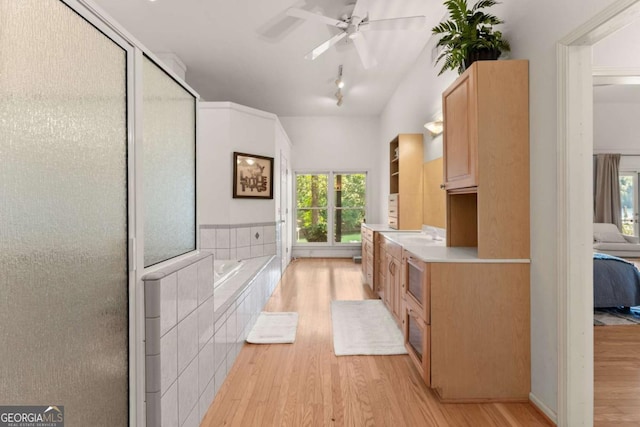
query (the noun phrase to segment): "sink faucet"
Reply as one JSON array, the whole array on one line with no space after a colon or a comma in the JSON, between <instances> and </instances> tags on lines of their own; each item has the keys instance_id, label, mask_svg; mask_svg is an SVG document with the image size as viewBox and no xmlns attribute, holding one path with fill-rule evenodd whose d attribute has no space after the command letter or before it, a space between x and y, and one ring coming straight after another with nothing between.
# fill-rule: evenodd
<instances>
[{"instance_id":1,"label":"sink faucet","mask_svg":"<svg viewBox=\"0 0 640 427\"><path fill-rule=\"evenodd\" d=\"M426 227L423 231L426 235L431 237L434 241L440 241L444 239L438 234L438 230L434 227Z\"/></svg>"}]
</instances>

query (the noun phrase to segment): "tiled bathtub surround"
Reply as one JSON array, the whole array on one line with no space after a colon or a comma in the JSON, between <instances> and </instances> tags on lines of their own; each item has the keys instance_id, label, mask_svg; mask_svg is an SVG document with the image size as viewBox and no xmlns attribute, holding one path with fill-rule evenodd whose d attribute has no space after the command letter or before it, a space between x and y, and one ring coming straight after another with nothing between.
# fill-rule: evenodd
<instances>
[{"instance_id":1,"label":"tiled bathtub surround","mask_svg":"<svg viewBox=\"0 0 640 427\"><path fill-rule=\"evenodd\" d=\"M146 344L146 372L147 426L197 427L202 420L231 367L259 313L275 288L280 277L280 261L275 257L262 257L248 260L243 269L213 292L213 257L211 253L203 253L145 276Z\"/></svg>"},{"instance_id":2,"label":"tiled bathtub surround","mask_svg":"<svg viewBox=\"0 0 640 427\"><path fill-rule=\"evenodd\" d=\"M270 222L266 223L241 224L229 225L200 225L200 243L201 249L214 252L216 259L247 259L265 256L276 255L276 222Z\"/></svg>"}]
</instances>

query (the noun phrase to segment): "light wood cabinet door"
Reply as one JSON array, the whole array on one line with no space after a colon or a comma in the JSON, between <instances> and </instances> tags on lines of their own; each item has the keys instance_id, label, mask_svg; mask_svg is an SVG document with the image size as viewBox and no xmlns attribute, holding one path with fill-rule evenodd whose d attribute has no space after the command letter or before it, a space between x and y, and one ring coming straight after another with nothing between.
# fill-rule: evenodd
<instances>
[{"instance_id":1,"label":"light wood cabinet door","mask_svg":"<svg viewBox=\"0 0 640 427\"><path fill-rule=\"evenodd\" d=\"M444 133L443 137L444 163L444 185L447 190L477 186L477 144L478 140L477 125L477 101L475 68L471 68L457 79L443 94Z\"/></svg>"},{"instance_id":2,"label":"light wood cabinet door","mask_svg":"<svg viewBox=\"0 0 640 427\"><path fill-rule=\"evenodd\" d=\"M386 304L387 299L386 292L387 283L386 282L388 273L387 272L387 255L384 244L384 239L379 244L379 249L378 254L379 258L378 279L378 287L377 291L380 298Z\"/></svg>"},{"instance_id":3,"label":"light wood cabinet door","mask_svg":"<svg viewBox=\"0 0 640 427\"><path fill-rule=\"evenodd\" d=\"M367 259L368 255L366 234L363 228L361 234L361 239L362 255L361 261L362 279L364 283L367 283L367 278L368 274L367 267Z\"/></svg>"},{"instance_id":4,"label":"light wood cabinet door","mask_svg":"<svg viewBox=\"0 0 640 427\"><path fill-rule=\"evenodd\" d=\"M410 357L423 379L426 385L431 387L431 340L430 325L426 324L409 301L403 308L403 324L405 347Z\"/></svg>"},{"instance_id":5,"label":"light wood cabinet door","mask_svg":"<svg viewBox=\"0 0 640 427\"><path fill-rule=\"evenodd\" d=\"M392 273L393 257L389 254L385 252L385 261L384 265L385 273L385 281L384 300L385 304L390 312L393 313L394 298L393 285L393 275Z\"/></svg>"},{"instance_id":6,"label":"light wood cabinet door","mask_svg":"<svg viewBox=\"0 0 640 427\"><path fill-rule=\"evenodd\" d=\"M392 314L399 326L402 324L402 294L401 289L402 285L401 276L401 261L393 257L392 257L390 261L390 267L392 278L390 281L393 297Z\"/></svg>"}]
</instances>

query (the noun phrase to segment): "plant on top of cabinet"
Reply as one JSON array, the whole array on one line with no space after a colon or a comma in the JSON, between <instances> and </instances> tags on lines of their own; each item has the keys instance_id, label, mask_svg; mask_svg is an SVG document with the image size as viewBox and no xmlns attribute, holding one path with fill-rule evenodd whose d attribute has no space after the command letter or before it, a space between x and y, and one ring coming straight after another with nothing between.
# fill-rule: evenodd
<instances>
[{"instance_id":1,"label":"plant on top of cabinet","mask_svg":"<svg viewBox=\"0 0 640 427\"><path fill-rule=\"evenodd\" d=\"M436 46L444 48L437 59L436 64L444 58L444 64L438 75L449 69L458 71L461 75L475 60L496 60L503 52L511 50L507 40L503 39L501 31L494 31L493 26L505 22L491 14L486 13L481 10L499 3L494 0L478 0L470 10L466 0L446 0L444 4L448 10L450 19L439 24L432 29L433 35L442 35Z\"/></svg>"}]
</instances>

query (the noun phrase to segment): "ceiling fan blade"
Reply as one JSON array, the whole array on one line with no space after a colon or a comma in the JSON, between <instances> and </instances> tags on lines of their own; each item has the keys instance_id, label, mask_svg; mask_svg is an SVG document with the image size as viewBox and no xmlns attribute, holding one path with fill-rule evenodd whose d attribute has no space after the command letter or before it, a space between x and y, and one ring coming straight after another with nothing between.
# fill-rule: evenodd
<instances>
[{"instance_id":1,"label":"ceiling fan blade","mask_svg":"<svg viewBox=\"0 0 640 427\"><path fill-rule=\"evenodd\" d=\"M354 9L351 15L363 19L368 15L368 10L369 2L368 0L357 0Z\"/></svg>"},{"instance_id":2,"label":"ceiling fan blade","mask_svg":"<svg viewBox=\"0 0 640 427\"><path fill-rule=\"evenodd\" d=\"M375 31L400 30L413 30L424 29L426 24L426 16L414 16L412 17L408 17L385 19L370 21L366 21L360 24L359 30L368 31L366 30Z\"/></svg>"},{"instance_id":3,"label":"ceiling fan blade","mask_svg":"<svg viewBox=\"0 0 640 427\"><path fill-rule=\"evenodd\" d=\"M361 34L353 39L354 44L365 69L368 69L376 66L377 62L370 52L369 48L365 39Z\"/></svg>"},{"instance_id":4,"label":"ceiling fan blade","mask_svg":"<svg viewBox=\"0 0 640 427\"><path fill-rule=\"evenodd\" d=\"M348 24L346 22L335 19L311 12L303 9L295 8L289 8L285 13L289 16L295 17L324 24L342 29L348 28Z\"/></svg>"},{"instance_id":5,"label":"ceiling fan blade","mask_svg":"<svg viewBox=\"0 0 640 427\"><path fill-rule=\"evenodd\" d=\"M311 60L315 60L315 59L341 40L346 36L346 32L342 32L337 34L318 46L306 55L305 54L305 59Z\"/></svg>"}]
</instances>

